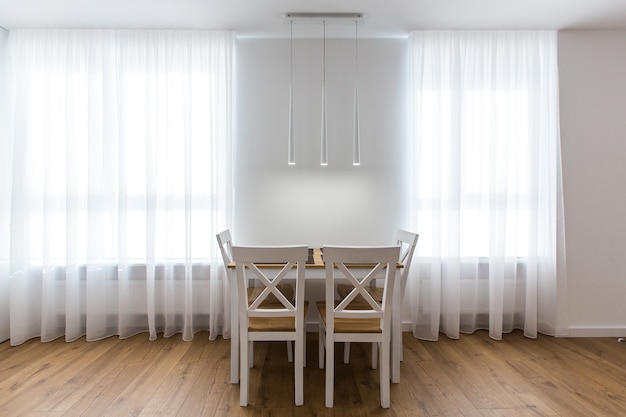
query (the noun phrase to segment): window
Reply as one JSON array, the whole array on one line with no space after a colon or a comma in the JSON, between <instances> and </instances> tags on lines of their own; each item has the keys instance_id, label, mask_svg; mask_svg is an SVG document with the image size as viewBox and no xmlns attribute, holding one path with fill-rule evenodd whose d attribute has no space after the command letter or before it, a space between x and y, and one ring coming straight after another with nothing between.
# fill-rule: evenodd
<instances>
[{"instance_id":1,"label":"window","mask_svg":"<svg viewBox=\"0 0 626 417\"><path fill-rule=\"evenodd\" d=\"M420 158L416 178L416 204L419 212L418 217L427 224L442 216L448 219L441 224L443 228L441 245L436 250L431 239L420 242L422 255L431 256L441 251L441 256L452 255L457 243L460 256L488 256L496 245L504 244L505 256L527 256L529 248L530 211L530 183L533 166L530 157L531 148L528 91L522 90L500 91L474 90L457 94L447 91L425 91L420 93L421 112L414 120L420 136L419 149ZM508 231L503 243L492 233L485 233L490 227L490 220L504 215L501 226ZM458 235L447 227L453 227L458 222ZM445 238L459 239L458 243L444 240ZM462 104L453 105L453 99L458 99Z\"/></svg>"},{"instance_id":2,"label":"window","mask_svg":"<svg viewBox=\"0 0 626 417\"><path fill-rule=\"evenodd\" d=\"M16 133L22 136L18 151L24 171L20 178L23 185L19 195L30 208L21 213L28 244L24 247L30 259L47 259L63 263L67 258L79 257L83 263L88 259L126 260L143 263L150 258L162 260L209 259L208 248L212 247L211 226L216 220L226 225L228 213L214 210L229 204L216 204L216 187L223 187L216 178L229 142L228 131L223 128L226 119L216 120L216 114L229 114L216 107L222 106L220 92L229 87L216 77L216 68L201 60L202 54L186 60L184 40L180 45L181 50L163 50L164 55L173 54L172 61L162 62L155 56L142 56L130 38L128 48L112 52L108 43L93 45L84 51L49 50L47 45L39 45L47 58L25 62L18 79L20 94L27 92L19 102L22 119L18 123ZM202 49L202 44L190 46Z\"/></svg>"}]
</instances>

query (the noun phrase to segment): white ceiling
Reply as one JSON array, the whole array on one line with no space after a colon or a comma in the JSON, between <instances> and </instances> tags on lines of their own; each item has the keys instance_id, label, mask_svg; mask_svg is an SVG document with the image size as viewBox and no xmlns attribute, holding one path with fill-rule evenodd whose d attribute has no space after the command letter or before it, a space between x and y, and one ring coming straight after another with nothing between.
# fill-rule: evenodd
<instances>
[{"instance_id":1,"label":"white ceiling","mask_svg":"<svg viewBox=\"0 0 626 417\"><path fill-rule=\"evenodd\" d=\"M365 37L404 37L412 30L435 29L626 29L626 0L0 0L0 26L10 30L18 28L141 28L164 29L222 29L233 30L241 37L289 37L289 24L282 19L285 12L364 12L367 20L359 26L359 35ZM294 27L294 35L303 34L304 24L299 28ZM326 36L334 36L329 29Z\"/></svg>"}]
</instances>

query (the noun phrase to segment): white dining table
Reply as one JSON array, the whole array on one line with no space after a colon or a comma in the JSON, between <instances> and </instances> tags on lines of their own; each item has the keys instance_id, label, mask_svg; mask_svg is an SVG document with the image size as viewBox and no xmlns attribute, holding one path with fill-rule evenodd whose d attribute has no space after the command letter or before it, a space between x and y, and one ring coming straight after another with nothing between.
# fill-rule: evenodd
<instances>
[{"instance_id":1,"label":"white dining table","mask_svg":"<svg viewBox=\"0 0 626 417\"><path fill-rule=\"evenodd\" d=\"M400 367L402 347L402 307L403 295L400 290L400 285L395 285L394 288L392 311L391 348L390 362L391 368L391 382L396 383L400 383ZM228 266L229 271L228 275L230 280L231 322L231 383L235 384L239 383L239 351L240 347L239 340L239 326L238 295L236 283L235 263L231 262ZM321 248L310 248L309 259L306 264L306 280L314 280L316 281L325 280L325 265L323 259ZM398 262L396 272L396 283L399 283L402 264ZM258 267L271 268L277 268L276 265L266 264ZM291 278L288 275L285 279Z\"/></svg>"}]
</instances>

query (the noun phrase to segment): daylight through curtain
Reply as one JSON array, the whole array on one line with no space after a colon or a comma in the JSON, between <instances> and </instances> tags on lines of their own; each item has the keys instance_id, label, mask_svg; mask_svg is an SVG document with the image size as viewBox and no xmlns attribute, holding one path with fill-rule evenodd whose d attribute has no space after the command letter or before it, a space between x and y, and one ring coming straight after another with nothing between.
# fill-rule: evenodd
<instances>
[{"instance_id":1,"label":"daylight through curtain","mask_svg":"<svg viewBox=\"0 0 626 417\"><path fill-rule=\"evenodd\" d=\"M557 43L555 31L418 31L410 35L413 184L412 188L415 228L420 234L411 283L411 304L414 336L435 341L440 332L455 339L462 333L487 328L492 338L499 339L505 333L519 328L530 338L539 332L561 336L567 331L565 293L564 248L558 101Z\"/></svg>"},{"instance_id":2,"label":"daylight through curtain","mask_svg":"<svg viewBox=\"0 0 626 417\"><path fill-rule=\"evenodd\" d=\"M199 330L208 330L214 339L224 326L224 274L214 235L230 224L231 178L231 106L232 34L228 32L199 31L65 30L43 31L11 30L7 40L9 129L2 139L3 157L11 168L7 187L2 187L2 230L11 232L0 246L0 283L8 289L9 310L0 317L3 325L7 324L12 345L37 336L44 342L62 336L71 341L85 334L88 340L148 332L151 339L178 333L187 341Z\"/></svg>"}]
</instances>

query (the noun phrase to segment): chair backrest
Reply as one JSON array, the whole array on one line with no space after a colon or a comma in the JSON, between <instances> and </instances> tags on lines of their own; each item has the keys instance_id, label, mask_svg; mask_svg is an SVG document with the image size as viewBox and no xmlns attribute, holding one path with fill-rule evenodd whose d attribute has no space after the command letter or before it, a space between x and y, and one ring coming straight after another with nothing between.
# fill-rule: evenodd
<instances>
[{"instance_id":1,"label":"chair backrest","mask_svg":"<svg viewBox=\"0 0 626 417\"><path fill-rule=\"evenodd\" d=\"M399 246L360 247L336 246L324 246L323 253L326 275L326 290L325 297L327 313L327 331L334 331L334 318L377 318L381 320L381 328L388 328L390 320L391 307L396 271L400 250ZM382 278L384 279L382 303L378 303L366 289L373 280ZM344 299L335 304L335 287L337 282L345 282L353 287ZM366 301L357 308L350 308L351 303L358 294Z\"/></svg>"},{"instance_id":2,"label":"chair backrest","mask_svg":"<svg viewBox=\"0 0 626 417\"><path fill-rule=\"evenodd\" d=\"M228 266L232 261L232 239L231 234L229 228L215 235L216 237L221 254L224 265L224 267L228 272Z\"/></svg>"},{"instance_id":3,"label":"chair backrest","mask_svg":"<svg viewBox=\"0 0 626 417\"><path fill-rule=\"evenodd\" d=\"M237 278L237 288L239 299L239 310L241 318L260 317L296 317L296 331L304 328L303 314L295 314L304 311L304 291L305 265L308 258L308 246L304 245L284 246L238 246L234 245L232 249L233 260L236 266ZM296 269L296 281L295 300L292 300L281 291L279 285L294 268ZM258 280L261 290L254 300L249 301L246 282L253 278ZM271 294L275 297L270 308L264 302Z\"/></svg>"},{"instance_id":4,"label":"chair backrest","mask_svg":"<svg viewBox=\"0 0 626 417\"><path fill-rule=\"evenodd\" d=\"M397 229L396 238L397 243L400 247L400 252L399 261L403 266L401 273L400 291L404 292L414 252L419 236L418 234L399 229Z\"/></svg>"}]
</instances>

